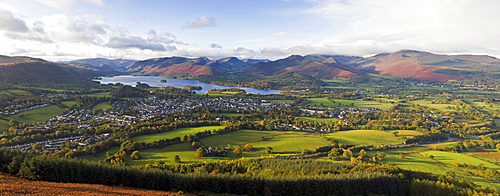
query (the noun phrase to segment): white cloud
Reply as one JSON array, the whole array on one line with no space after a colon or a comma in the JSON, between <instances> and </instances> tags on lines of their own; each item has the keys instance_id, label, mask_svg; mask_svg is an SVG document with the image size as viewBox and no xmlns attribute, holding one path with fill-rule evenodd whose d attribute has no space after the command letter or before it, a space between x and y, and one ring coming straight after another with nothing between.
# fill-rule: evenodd
<instances>
[{"instance_id":1,"label":"white cloud","mask_svg":"<svg viewBox=\"0 0 500 196\"><path fill-rule=\"evenodd\" d=\"M450 53L463 52L486 52L500 45L500 39L495 39L500 33L500 29L491 22L500 17L500 12L496 11L500 5L500 1L494 0L484 0L480 1L468 0L444 0L440 1L430 0L411 1L399 0L309 0L314 6L303 13L314 14L329 19L332 24L340 25L347 30L346 35L332 35L322 43L339 48L343 48L348 51L356 51L355 55L365 55L369 52L373 53L382 52L391 52L403 49L416 49L434 52ZM500 55L500 51L495 51L495 55Z\"/></svg>"},{"instance_id":2,"label":"white cloud","mask_svg":"<svg viewBox=\"0 0 500 196\"><path fill-rule=\"evenodd\" d=\"M35 0L41 3L50 7L51 7L59 9L64 9L69 7L73 5L78 1L76 0Z\"/></svg>"},{"instance_id":3,"label":"white cloud","mask_svg":"<svg viewBox=\"0 0 500 196\"><path fill-rule=\"evenodd\" d=\"M105 46L112 48L119 49L137 48L138 49L146 50L146 49L154 51L165 51L166 49L162 44L150 42L147 41L141 37L137 36L124 36L120 37L111 37L108 42Z\"/></svg>"},{"instance_id":4,"label":"white cloud","mask_svg":"<svg viewBox=\"0 0 500 196\"><path fill-rule=\"evenodd\" d=\"M202 16L199 17L195 20L197 21L190 21L186 22L186 28L201 28L206 27L215 26L215 19L210 17Z\"/></svg>"},{"instance_id":5,"label":"white cloud","mask_svg":"<svg viewBox=\"0 0 500 196\"><path fill-rule=\"evenodd\" d=\"M28 27L26 25L25 21L19 18L15 17L12 13L12 12L4 10L0 10L0 30L3 30L11 32L18 32L16 33L22 32L26 32L28 31Z\"/></svg>"}]
</instances>

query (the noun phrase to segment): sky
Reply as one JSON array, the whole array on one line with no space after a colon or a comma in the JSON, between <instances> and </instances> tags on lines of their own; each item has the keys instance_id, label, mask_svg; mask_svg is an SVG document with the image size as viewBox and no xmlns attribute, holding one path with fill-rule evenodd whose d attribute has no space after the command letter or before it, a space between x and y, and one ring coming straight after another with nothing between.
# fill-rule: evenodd
<instances>
[{"instance_id":1,"label":"sky","mask_svg":"<svg viewBox=\"0 0 500 196\"><path fill-rule=\"evenodd\" d=\"M191 57L205 56L211 59L233 56L242 59L278 59L293 55L319 54L365 56L408 49L425 51L440 54L485 54L500 58L500 27L496 24L500 16L500 0L494 0L232 0L0 0L0 55L17 56L29 56L54 61L88 58L120 58L140 60L151 58L176 56Z\"/></svg>"}]
</instances>

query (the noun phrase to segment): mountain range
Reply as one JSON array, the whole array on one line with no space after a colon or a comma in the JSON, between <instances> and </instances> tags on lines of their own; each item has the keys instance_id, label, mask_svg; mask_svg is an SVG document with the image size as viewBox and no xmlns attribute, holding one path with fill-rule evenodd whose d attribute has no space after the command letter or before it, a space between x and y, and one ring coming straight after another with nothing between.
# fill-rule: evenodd
<instances>
[{"instance_id":1,"label":"mountain range","mask_svg":"<svg viewBox=\"0 0 500 196\"><path fill-rule=\"evenodd\" d=\"M494 57L483 55L442 55L419 51L411 50L403 50L393 53L385 53L365 58L356 56L332 55L292 55L286 58L273 61L265 60L240 60L234 57L229 57L216 60L210 60L205 57L191 59L183 57L178 57L156 58L136 62L122 68L122 71L128 72L149 73L158 73L164 75L170 75L181 74L193 76L204 75L213 75L215 76L236 73L244 73L254 75L262 75L266 76L292 72L312 76L316 78L329 79L340 77L367 77L374 74L403 78L438 80L461 79L465 79L480 75L485 76L496 77L500 72L500 60Z\"/></svg>"},{"instance_id":2,"label":"mountain range","mask_svg":"<svg viewBox=\"0 0 500 196\"><path fill-rule=\"evenodd\" d=\"M20 57L0 56L0 79L4 81L14 81L21 83L31 81L49 81L62 83L75 78L86 78L104 75L127 74L133 73L138 74L163 75L172 77L183 76L187 77L240 75L271 76L286 73L296 73L320 79L325 79L359 77L371 77L378 75L382 75L394 77L431 80L470 79L478 77L487 78L500 78L500 60L494 57L483 55L442 55L412 50L403 50L392 53L384 53L368 57L337 55L292 55L286 58L275 60L240 59L233 57L229 57L213 60L203 57L196 58L176 57L153 58L139 61L124 59L115 59L95 58L53 63L40 59L28 57Z\"/></svg>"}]
</instances>

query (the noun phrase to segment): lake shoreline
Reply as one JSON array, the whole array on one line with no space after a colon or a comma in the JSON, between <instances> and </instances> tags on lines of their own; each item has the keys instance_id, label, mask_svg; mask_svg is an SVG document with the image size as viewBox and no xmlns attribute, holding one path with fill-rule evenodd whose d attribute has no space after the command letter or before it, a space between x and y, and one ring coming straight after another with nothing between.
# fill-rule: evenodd
<instances>
[{"instance_id":1,"label":"lake shoreline","mask_svg":"<svg viewBox=\"0 0 500 196\"><path fill-rule=\"evenodd\" d=\"M154 87L163 87L170 86L178 88L182 88L185 86L200 86L203 88L200 90L190 90L199 94L206 94L209 89L219 89L236 88L245 90L247 93L256 94L279 94L286 91L279 90L275 90L257 89L249 87L227 86L218 85L201 82L199 80L191 79L178 79L170 78L159 76L144 76L122 75L106 77L98 77L92 81L97 81L103 84L110 84L122 83L120 84L135 86L138 82L147 84ZM161 81L166 79L166 82Z\"/></svg>"}]
</instances>

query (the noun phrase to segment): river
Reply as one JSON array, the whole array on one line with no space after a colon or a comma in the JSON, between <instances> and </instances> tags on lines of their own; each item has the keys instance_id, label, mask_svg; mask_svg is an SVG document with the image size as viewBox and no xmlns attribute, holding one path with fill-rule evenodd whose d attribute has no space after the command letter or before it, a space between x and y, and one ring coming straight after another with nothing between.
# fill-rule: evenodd
<instances>
[{"instance_id":1,"label":"river","mask_svg":"<svg viewBox=\"0 0 500 196\"><path fill-rule=\"evenodd\" d=\"M247 93L258 94L278 94L285 91L277 90L273 90L257 89L248 87L244 87L224 86L212 84L204 83L197 80L175 79L158 76L140 76L124 75L119 76L105 77L99 77L102 79L96 79L93 81L98 81L102 84L106 84L113 83L113 84L120 83L127 85L136 86L137 82L144 83L154 87L163 87L170 86L180 88L182 88L187 85L196 86L201 86L203 90L191 90L199 94L207 93L208 89L216 89L235 88L244 89ZM161 82L161 80L165 80L168 82Z\"/></svg>"}]
</instances>

